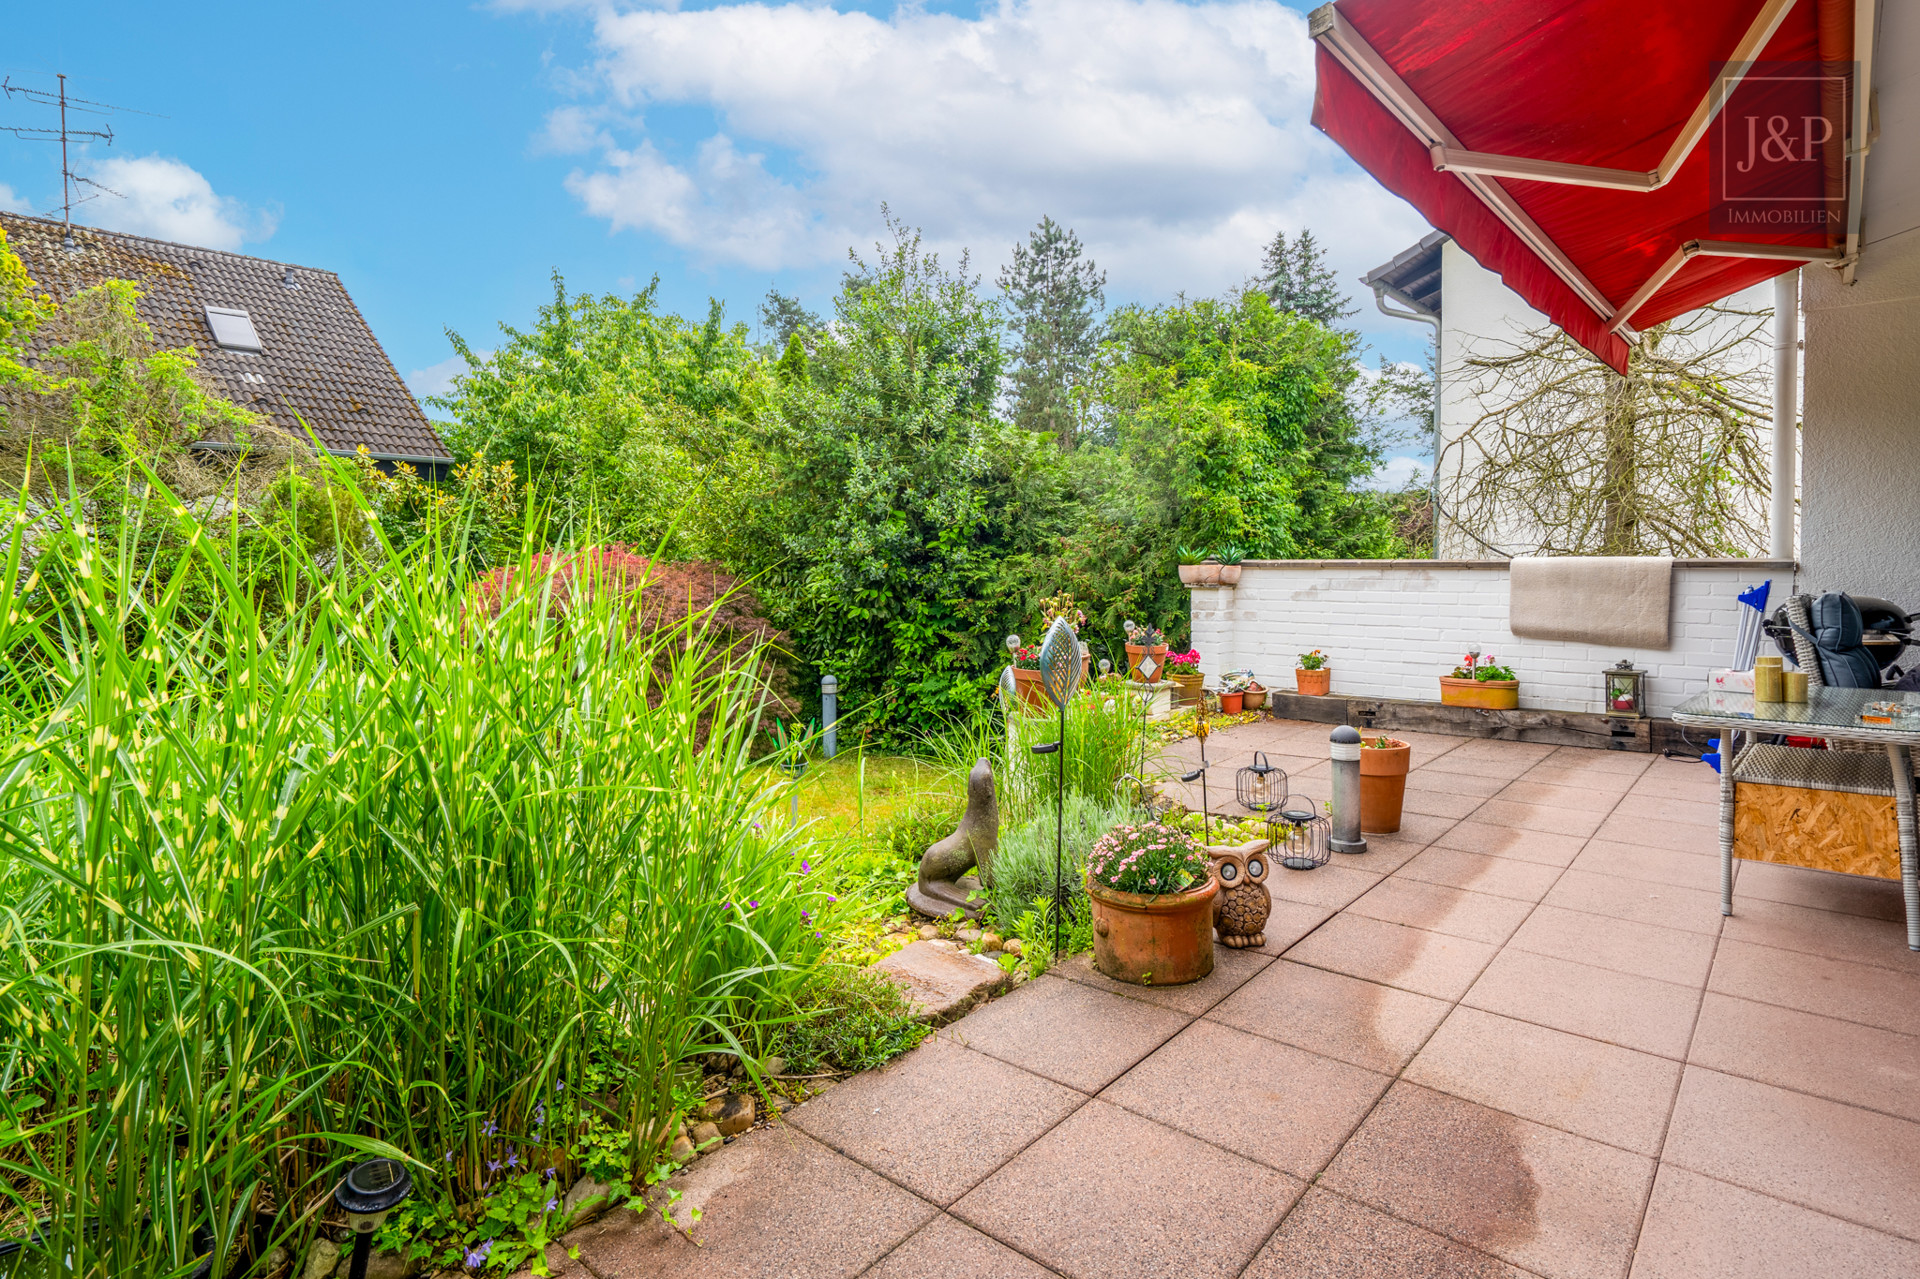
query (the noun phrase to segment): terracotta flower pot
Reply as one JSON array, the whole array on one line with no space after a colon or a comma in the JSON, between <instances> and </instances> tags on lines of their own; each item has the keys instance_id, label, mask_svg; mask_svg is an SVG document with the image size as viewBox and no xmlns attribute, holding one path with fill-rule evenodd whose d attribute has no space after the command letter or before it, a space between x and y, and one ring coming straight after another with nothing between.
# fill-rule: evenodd
<instances>
[{"instance_id":1,"label":"terracotta flower pot","mask_svg":"<svg viewBox=\"0 0 1920 1279\"><path fill-rule=\"evenodd\" d=\"M1043 707L1050 705L1041 682L1041 673L1036 669L1026 669L1015 667L1014 674L1016 684L1024 701L1029 705Z\"/></svg>"},{"instance_id":2,"label":"terracotta flower pot","mask_svg":"<svg viewBox=\"0 0 1920 1279\"><path fill-rule=\"evenodd\" d=\"M1488 709L1517 709L1519 681L1479 680L1467 678L1440 677L1441 704Z\"/></svg>"},{"instance_id":3,"label":"terracotta flower pot","mask_svg":"<svg viewBox=\"0 0 1920 1279\"><path fill-rule=\"evenodd\" d=\"M1248 688L1245 692L1243 705L1246 710L1257 710L1265 708L1267 701L1267 690L1262 686L1256 683Z\"/></svg>"},{"instance_id":4,"label":"terracotta flower pot","mask_svg":"<svg viewBox=\"0 0 1920 1279\"><path fill-rule=\"evenodd\" d=\"M1229 715L1239 713L1243 708L1244 690L1240 692L1221 692L1219 696L1221 713Z\"/></svg>"},{"instance_id":5,"label":"terracotta flower pot","mask_svg":"<svg viewBox=\"0 0 1920 1279\"><path fill-rule=\"evenodd\" d=\"M1302 668L1296 668L1296 686L1299 694L1313 696L1325 696L1329 694L1331 674L1330 668L1323 667L1317 670L1309 670Z\"/></svg>"},{"instance_id":6,"label":"terracotta flower pot","mask_svg":"<svg viewBox=\"0 0 1920 1279\"><path fill-rule=\"evenodd\" d=\"M1112 890L1088 880L1087 889L1092 908L1095 968L1113 979L1141 985L1162 986L1186 984L1208 976L1214 965L1212 930L1217 881L1211 873L1204 884L1183 893L1152 896Z\"/></svg>"},{"instance_id":7,"label":"terracotta flower pot","mask_svg":"<svg viewBox=\"0 0 1920 1279\"><path fill-rule=\"evenodd\" d=\"M1361 829L1368 832L1393 833L1400 829L1406 781L1410 762L1410 744L1396 739L1387 739L1393 744L1382 749L1368 744L1380 739L1373 737L1363 740L1360 758Z\"/></svg>"},{"instance_id":8,"label":"terracotta flower pot","mask_svg":"<svg viewBox=\"0 0 1920 1279\"><path fill-rule=\"evenodd\" d=\"M1195 565L1180 565L1178 571L1182 584L1187 587L1214 586L1220 584L1220 573L1223 566L1216 563L1203 563Z\"/></svg>"},{"instance_id":9,"label":"terracotta flower pot","mask_svg":"<svg viewBox=\"0 0 1920 1279\"><path fill-rule=\"evenodd\" d=\"M1241 578L1242 566L1238 565L1220 565L1217 580L1220 585L1232 587L1237 585Z\"/></svg>"},{"instance_id":10,"label":"terracotta flower pot","mask_svg":"<svg viewBox=\"0 0 1920 1279\"><path fill-rule=\"evenodd\" d=\"M1125 646L1127 654L1130 678L1148 683L1158 683L1165 674L1165 658L1169 647L1165 644L1146 646L1129 644ZM1151 675L1144 674L1140 667L1141 660L1146 657L1151 657L1154 663L1154 669Z\"/></svg>"}]
</instances>

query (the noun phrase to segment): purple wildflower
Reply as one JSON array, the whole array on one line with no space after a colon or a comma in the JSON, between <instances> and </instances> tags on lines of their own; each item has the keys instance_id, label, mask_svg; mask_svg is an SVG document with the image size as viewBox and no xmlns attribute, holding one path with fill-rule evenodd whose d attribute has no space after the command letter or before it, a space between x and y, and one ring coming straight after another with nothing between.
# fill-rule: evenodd
<instances>
[{"instance_id":1,"label":"purple wildflower","mask_svg":"<svg viewBox=\"0 0 1920 1279\"><path fill-rule=\"evenodd\" d=\"M478 1249L470 1249L466 1254L465 1263L468 1268L477 1269L486 1263L490 1255L494 1240L488 1239Z\"/></svg>"},{"instance_id":2,"label":"purple wildflower","mask_svg":"<svg viewBox=\"0 0 1920 1279\"><path fill-rule=\"evenodd\" d=\"M555 1210L558 1206L558 1202L557 1197L551 1197L545 1206L544 1211L551 1212Z\"/></svg>"},{"instance_id":3,"label":"purple wildflower","mask_svg":"<svg viewBox=\"0 0 1920 1279\"><path fill-rule=\"evenodd\" d=\"M483 1135L491 1137L496 1134L498 1130L495 1122L490 1118L482 1128Z\"/></svg>"},{"instance_id":4,"label":"purple wildflower","mask_svg":"<svg viewBox=\"0 0 1920 1279\"><path fill-rule=\"evenodd\" d=\"M748 905L750 910L759 908L759 903L755 900L750 900Z\"/></svg>"},{"instance_id":5,"label":"purple wildflower","mask_svg":"<svg viewBox=\"0 0 1920 1279\"><path fill-rule=\"evenodd\" d=\"M554 1167L550 1167L545 1170L545 1178L549 1180L553 1179L556 1175L556 1170Z\"/></svg>"},{"instance_id":6,"label":"purple wildflower","mask_svg":"<svg viewBox=\"0 0 1920 1279\"><path fill-rule=\"evenodd\" d=\"M830 894L825 899L830 903L837 903L838 897Z\"/></svg>"},{"instance_id":7,"label":"purple wildflower","mask_svg":"<svg viewBox=\"0 0 1920 1279\"><path fill-rule=\"evenodd\" d=\"M804 875L810 873L811 868L809 862L803 859L800 869L801 874Z\"/></svg>"},{"instance_id":8,"label":"purple wildflower","mask_svg":"<svg viewBox=\"0 0 1920 1279\"><path fill-rule=\"evenodd\" d=\"M489 1160L487 1163L487 1169L489 1173L498 1172L502 1166L500 1160Z\"/></svg>"}]
</instances>

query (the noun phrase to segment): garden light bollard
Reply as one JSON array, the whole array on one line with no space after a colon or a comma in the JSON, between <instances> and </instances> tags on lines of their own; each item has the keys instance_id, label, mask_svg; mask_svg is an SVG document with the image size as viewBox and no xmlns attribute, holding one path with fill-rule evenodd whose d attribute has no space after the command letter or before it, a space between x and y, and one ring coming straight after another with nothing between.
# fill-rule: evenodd
<instances>
[{"instance_id":1,"label":"garden light bollard","mask_svg":"<svg viewBox=\"0 0 1920 1279\"><path fill-rule=\"evenodd\" d=\"M837 750L837 678L830 673L821 678L821 697L824 756L829 759L835 758Z\"/></svg>"},{"instance_id":2,"label":"garden light bollard","mask_svg":"<svg viewBox=\"0 0 1920 1279\"><path fill-rule=\"evenodd\" d=\"M382 1225L390 1210L408 1197L411 1190L411 1176L404 1164L395 1159L377 1158L354 1165L335 1189L335 1203L347 1216L354 1239L348 1274L350 1279L365 1279L373 1233Z\"/></svg>"},{"instance_id":3,"label":"garden light bollard","mask_svg":"<svg viewBox=\"0 0 1920 1279\"><path fill-rule=\"evenodd\" d=\"M1332 764L1332 816L1333 830L1330 846L1336 852L1355 854L1367 852L1367 842L1361 832L1360 776L1362 747L1360 734L1353 727L1343 725L1333 731L1330 738L1330 752Z\"/></svg>"}]
</instances>

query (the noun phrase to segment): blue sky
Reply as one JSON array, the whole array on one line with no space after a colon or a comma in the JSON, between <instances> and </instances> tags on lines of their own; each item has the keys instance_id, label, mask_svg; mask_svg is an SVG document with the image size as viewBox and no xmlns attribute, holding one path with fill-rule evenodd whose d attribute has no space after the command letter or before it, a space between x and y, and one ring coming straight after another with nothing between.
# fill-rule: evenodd
<instances>
[{"instance_id":1,"label":"blue sky","mask_svg":"<svg viewBox=\"0 0 1920 1279\"><path fill-rule=\"evenodd\" d=\"M1109 301L1158 302L1225 289L1250 275L1274 230L1312 228L1347 281L1411 243L1426 226L1308 125L1313 72L1302 12L1270 1L1190 5L1173 0L1023 0L1001 4L825 5L575 3L539 0L471 6L349 2L322 6L98 3L82 17L53 5L12 13L0 67L13 83L48 89L63 70L72 94L151 112L113 116L114 145L81 148L74 168L115 189L75 213L91 223L338 270L401 372L420 390L444 378L449 326L485 349L500 323L530 320L557 267L573 290L629 292L657 274L665 306L700 315L711 295L747 321L770 285L824 308L849 246L869 247L880 231L882 200L948 255L966 247L987 279L1043 212L1073 227L1110 276ZM0 135L0 203L41 214L59 203L58 147ZM1417 360L1426 329L1377 316L1368 297L1358 323L1378 356ZM16 98L0 103L0 124L48 126L52 114Z\"/></svg>"}]
</instances>

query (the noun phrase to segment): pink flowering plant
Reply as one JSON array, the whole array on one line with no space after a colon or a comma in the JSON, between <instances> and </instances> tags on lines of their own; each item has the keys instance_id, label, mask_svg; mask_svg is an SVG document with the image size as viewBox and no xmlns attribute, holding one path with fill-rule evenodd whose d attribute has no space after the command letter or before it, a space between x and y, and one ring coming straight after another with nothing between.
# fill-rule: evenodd
<instances>
[{"instance_id":1,"label":"pink flowering plant","mask_svg":"<svg viewBox=\"0 0 1920 1279\"><path fill-rule=\"evenodd\" d=\"M1202 658L1197 649L1190 649L1185 652L1168 652L1166 660L1169 664L1182 667L1197 667Z\"/></svg>"},{"instance_id":2,"label":"pink flowering plant","mask_svg":"<svg viewBox=\"0 0 1920 1279\"><path fill-rule=\"evenodd\" d=\"M1186 832L1155 822L1117 826L1094 843L1086 862L1092 882L1111 890L1147 895L1180 893L1206 881L1210 862L1200 844Z\"/></svg>"}]
</instances>

